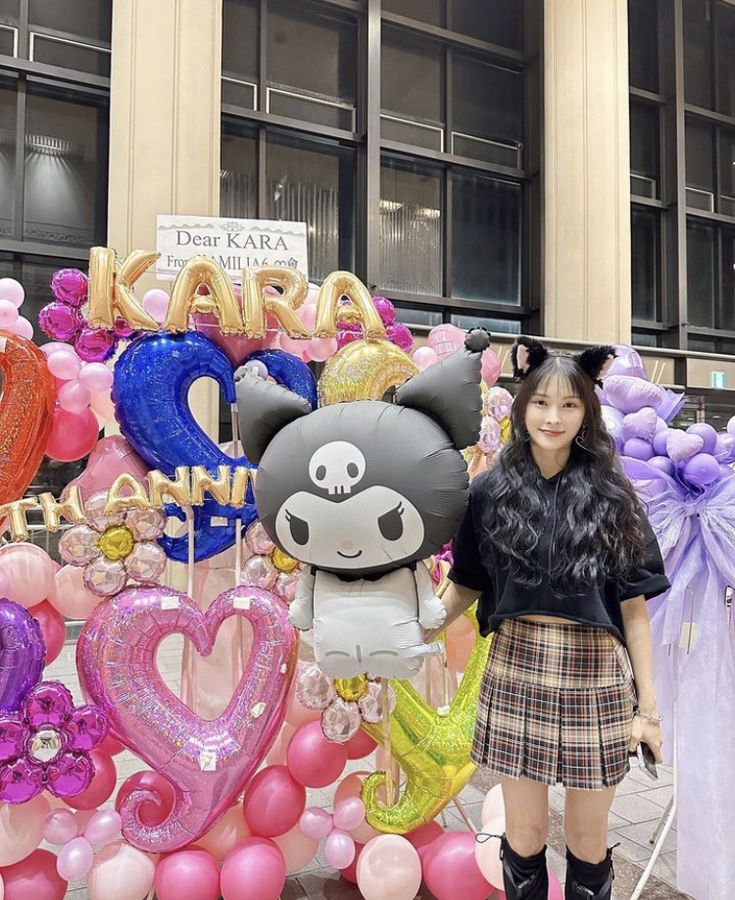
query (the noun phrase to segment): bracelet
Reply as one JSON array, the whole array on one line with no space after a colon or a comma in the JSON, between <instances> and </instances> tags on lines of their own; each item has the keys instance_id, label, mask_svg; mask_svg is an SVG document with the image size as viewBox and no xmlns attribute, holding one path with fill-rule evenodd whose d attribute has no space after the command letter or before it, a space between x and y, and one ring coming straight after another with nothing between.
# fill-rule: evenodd
<instances>
[{"instance_id":1,"label":"bracelet","mask_svg":"<svg viewBox=\"0 0 735 900\"><path fill-rule=\"evenodd\" d=\"M654 724L659 724L663 721L663 717L659 715L654 716L650 716L643 713L641 711L639 708L634 708L634 715L640 718L644 721Z\"/></svg>"}]
</instances>

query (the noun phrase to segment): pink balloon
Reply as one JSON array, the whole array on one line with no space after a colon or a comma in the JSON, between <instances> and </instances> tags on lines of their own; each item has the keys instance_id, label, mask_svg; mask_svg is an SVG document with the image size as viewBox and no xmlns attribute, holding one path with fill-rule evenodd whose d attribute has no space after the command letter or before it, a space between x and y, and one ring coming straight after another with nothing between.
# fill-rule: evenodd
<instances>
[{"instance_id":1,"label":"pink balloon","mask_svg":"<svg viewBox=\"0 0 735 900\"><path fill-rule=\"evenodd\" d=\"M83 584L83 568L69 565L65 565L57 572L55 578L55 592L50 601L57 611L68 618L79 620L86 620L93 611L100 603L102 598L91 591Z\"/></svg>"},{"instance_id":2,"label":"pink balloon","mask_svg":"<svg viewBox=\"0 0 735 900\"><path fill-rule=\"evenodd\" d=\"M315 303L304 303L296 312L297 316L305 327L310 331L314 331L316 320L316 312L317 308Z\"/></svg>"},{"instance_id":3,"label":"pink balloon","mask_svg":"<svg viewBox=\"0 0 735 900\"><path fill-rule=\"evenodd\" d=\"M32 340L34 335L34 331L32 323L26 318L22 316L19 316L12 327L13 333L27 340Z\"/></svg>"},{"instance_id":4,"label":"pink balloon","mask_svg":"<svg viewBox=\"0 0 735 900\"><path fill-rule=\"evenodd\" d=\"M422 860L425 852L433 841L445 833L443 827L437 822L432 820L404 836L414 846Z\"/></svg>"},{"instance_id":5,"label":"pink balloon","mask_svg":"<svg viewBox=\"0 0 735 900\"><path fill-rule=\"evenodd\" d=\"M241 335L223 335L220 329L218 321L213 314L195 314L192 318L195 330L199 332L212 341L223 350L234 365L239 366L248 355L257 350L262 349L269 344L268 336L264 339L254 339Z\"/></svg>"},{"instance_id":6,"label":"pink balloon","mask_svg":"<svg viewBox=\"0 0 735 900\"><path fill-rule=\"evenodd\" d=\"M10 866L28 857L42 841L44 820L49 811L49 801L41 794L29 801L20 805L0 805L0 867Z\"/></svg>"},{"instance_id":7,"label":"pink balloon","mask_svg":"<svg viewBox=\"0 0 735 900\"><path fill-rule=\"evenodd\" d=\"M81 413L88 408L91 398L91 393L77 381L70 381L61 388L58 393L58 402L61 408L71 413Z\"/></svg>"},{"instance_id":8,"label":"pink balloon","mask_svg":"<svg viewBox=\"0 0 735 900\"><path fill-rule=\"evenodd\" d=\"M355 855L355 843L351 836L344 831L335 828L329 835L326 840L325 847L325 855L327 862L336 869L343 869L350 865L354 859Z\"/></svg>"},{"instance_id":9,"label":"pink balloon","mask_svg":"<svg viewBox=\"0 0 735 900\"><path fill-rule=\"evenodd\" d=\"M0 280L0 297L4 300L9 301L17 308L21 306L24 301L25 293L22 284L15 279L9 277L5 277Z\"/></svg>"},{"instance_id":10,"label":"pink balloon","mask_svg":"<svg viewBox=\"0 0 735 900\"><path fill-rule=\"evenodd\" d=\"M96 444L99 436L99 424L93 412L88 409L81 413L75 414L59 408L54 411L53 426L46 449L46 453L50 458L62 462L70 462L80 459L90 453Z\"/></svg>"},{"instance_id":11,"label":"pink balloon","mask_svg":"<svg viewBox=\"0 0 735 900\"><path fill-rule=\"evenodd\" d=\"M114 791L117 779L117 773L115 764L111 758L104 755L97 750L92 750L89 754L94 765L95 771L88 787L79 794L64 798L68 806L80 810L91 810L96 809L107 801Z\"/></svg>"},{"instance_id":12,"label":"pink balloon","mask_svg":"<svg viewBox=\"0 0 735 900\"><path fill-rule=\"evenodd\" d=\"M8 330L12 330L19 316L18 310L14 304L8 300L0 299L0 328Z\"/></svg>"},{"instance_id":13,"label":"pink balloon","mask_svg":"<svg viewBox=\"0 0 735 900\"><path fill-rule=\"evenodd\" d=\"M375 837L379 836L380 832L370 826L367 821L363 821L360 825L350 830L350 834L356 843L366 844Z\"/></svg>"},{"instance_id":14,"label":"pink balloon","mask_svg":"<svg viewBox=\"0 0 735 900\"><path fill-rule=\"evenodd\" d=\"M475 859L475 835L470 832L447 832L431 844L424 857L423 864L423 875L427 885L438 900L455 900L458 896L464 900L485 900L492 891L492 886L483 875Z\"/></svg>"},{"instance_id":15,"label":"pink balloon","mask_svg":"<svg viewBox=\"0 0 735 900\"><path fill-rule=\"evenodd\" d=\"M92 868L87 876L86 883L91 900L143 900L153 887L156 864L151 856L122 841L106 845L97 852Z\"/></svg>"},{"instance_id":16,"label":"pink balloon","mask_svg":"<svg viewBox=\"0 0 735 900\"><path fill-rule=\"evenodd\" d=\"M328 836L334 828L334 824L332 816L325 810L318 807L308 807L302 814L299 821L299 826L303 834L310 839L318 841Z\"/></svg>"},{"instance_id":17,"label":"pink balloon","mask_svg":"<svg viewBox=\"0 0 735 900\"><path fill-rule=\"evenodd\" d=\"M196 846L208 851L219 863L237 846L252 835L244 819L240 803L226 811L213 827L196 841Z\"/></svg>"},{"instance_id":18,"label":"pink balloon","mask_svg":"<svg viewBox=\"0 0 735 900\"><path fill-rule=\"evenodd\" d=\"M287 334L280 334L280 346L283 351L302 360L307 346L307 342L303 340L290 338Z\"/></svg>"},{"instance_id":19,"label":"pink balloon","mask_svg":"<svg viewBox=\"0 0 735 900\"><path fill-rule=\"evenodd\" d=\"M335 781L343 771L347 760L347 753L344 746L327 740L323 733L320 722L311 722L297 729L290 742L287 754L287 764L292 776L304 786L314 788L325 787Z\"/></svg>"},{"instance_id":20,"label":"pink balloon","mask_svg":"<svg viewBox=\"0 0 735 900\"><path fill-rule=\"evenodd\" d=\"M364 781L371 773L366 770L359 770L351 773L342 779L335 792L333 800L334 807L346 799L352 797L360 798L362 789L362 785Z\"/></svg>"},{"instance_id":21,"label":"pink balloon","mask_svg":"<svg viewBox=\"0 0 735 900\"><path fill-rule=\"evenodd\" d=\"M16 543L0 548L0 569L10 582L7 592L7 598L27 608L37 605L53 592L54 580L53 564L50 557L42 548L29 543Z\"/></svg>"},{"instance_id":22,"label":"pink balloon","mask_svg":"<svg viewBox=\"0 0 735 900\"><path fill-rule=\"evenodd\" d=\"M86 826L84 830L84 837L93 845L102 846L113 841L120 839L122 822L120 815L114 810L107 809L95 813Z\"/></svg>"},{"instance_id":23,"label":"pink balloon","mask_svg":"<svg viewBox=\"0 0 735 900\"><path fill-rule=\"evenodd\" d=\"M113 383L113 370L103 363L92 362L84 364L78 378L80 384L91 393L101 393L110 389Z\"/></svg>"},{"instance_id":24,"label":"pink balloon","mask_svg":"<svg viewBox=\"0 0 735 900\"><path fill-rule=\"evenodd\" d=\"M413 900L419 889L422 879L421 861L414 847L401 835L383 834L371 840L361 851L357 867L357 884L365 900L383 900L387 896L393 900ZM463 895L458 892L453 897L464 899Z\"/></svg>"},{"instance_id":25,"label":"pink balloon","mask_svg":"<svg viewBox=\"0 0 735 900\"><path fill-rule=\"evenodd\" d=\"M90 404L93 411L96 415L98 419L106 423L114 419L115 415L115 405L112 399L110 389L97 394L92 394Z\"/></svg>"},{"instance_id":26,"label":"pink balloon","mask_svg":"<svg viewBox=\"0 0 735 900\"><path fill-rule=\"evenodd\" d=\"M279 848L284 858L287 874L292 874L299 871L311 862L318 850L319 842L306 836L297 824L289 831L282 835L274 837L273 841Z\"/></svg>"},{"instance_id":27,"label":"pink balloon","mask_svg":"<svg viewBox=\"0 0 735 900\"><path fill-rule=\"evenodd\" d=\"M355 841L355 856L351 864L345 868L340 870L340 875L347 881L353 884L357 884L357 869L361 852L364 848L364 844Z\"/></svg>"},{"instance_id":28,"label":"pink balloon","mask_svg":"<svg viewBox=\"0 0 735 900\"><path fill-rule=\"evenodd\" d=\"M87 465L82 474L69 484L79 486L85 501L92 494L99 491L106 491L120 474L127 473L132 475L141 482L149 469L122 435L114 435L101 439L90 455Z\"/></svg>"},{"instance_id":29,"label":"pink balloon","mask_svg":"<svg viewBox=\"0 0 735 900\"><path fill-rule=\"evenodd\" d=\"M149 290L143 295L142 304L145 311L161 325L165 320L170 299L169 295L165 290L155 288Z\"/></svg>"},{"instance_id":30,"label":"pink balloon","mask_svg":"<svg viewBox=\"0 0 735 900\"><path fill-rule=\"evenodd\" d=\"M474 852L477 865L484 878L492 885L501 890L504 886L502 863L500 856L500 838L489 837L482 841L475 841ZM485 820L482 829L483 834L501 835L505 833L505 816L501 815Z\"/></svg>"},{"instance_id":31,"label":"pink balloon","mask_svg":"<svg viewBox=\"0 0 735 900\"><path fill-rule=\"evenodd\" d=\"M220 877L219 868L215 859L210 853L200 850L179 851L161 859L156 868L154 886L158 900L216 900L219 896L219 883Z\"/></svg>"},{"instance_id":32,"label":"pink balloon","mask_svg":"<svg viewBox=\"0 0 735 900\"><path fill-rule=\"evenodd\" d=\"M66 896L67 882L57 872L55 855L47 850L36 850L22 860L2 870L5 892L5 900L62 900Z\"/></svg>"},{"instance_id":33,"label":"pink balloon","mask_svg":"<svg viewBox=\"0 0 735 900\"><path fill-rule=\"evenodd\" d=\"M496 818L505 816L505 807L502 787L499 783L488 791L484 800L481 813L481 822L484 823Z\"/></svg>"},{"instance_id":34,"label":"pink balloon","mask_svg":"<svg viewBox=\"0 0 735 900\"><path fill-rule=\"evenodd\" d=\"M433 328L430 332L427 338L427 345L435 351L440 361L464 345L465 335L465 331L451 324L443 324Z\"/></svg>"},{"instance_id":35,"label":"pink balloon","mask_svg":"<svg viewBox=\"0 0 735 900\"><path fill-rule=\"evenodd\" d=\"M65 381L69 381L77 378L81 370L82 362L74 350L68 346L62 345L65 349L58 349L48 355L47 362L49 371L57 378Z\"/></svg>"},{"instance_id":36,"label":"pink balloon","mask_svg":"<svg viewBox=\"0 0 735 900\"><path fill-rule=\"evenodd\" d=\"M172 786L167 779L156 772L148 770L143 770L132 775L123 782L118 791L115 798L115 808L119 812L123 804L132 792L138 790L145 790L152 798L139 806L139 818L143 824L150 827L159 825L168 818L175 802L175 794ZM99 749L104 752L104 745Z\"/></svg>"},{"instance_id":37,"label":"pink balloon","mask_svg":"<svg viewBox=\"0 0 735 900\"><path fill-rule=\"evenodd\" d=\"M134 792L121 807L124 835L135 846L156 852L169 852L182 848L204 834L235 801L264 758L282 722L286 698L296 663L299 641L287 618L287 606L265 591L243 585L219 595L204 613L190 597L166 587L130 588L95 608L77 642L77 665L84 694L108 713L112 734L174 786L176 798L170 817L159 826L147 827L138 818L138 806L152 797L144 791ZM182 633L201 655L210 655L221 624L234 615L248 620L253 632L252 647L245 670L223 715L213 720L203 719L181 703L172 703L171 693L157 672L156 651L163 637L172 632ZM125 670L125 680L115 674Z\"/></svg>"},{"instance_id":38,"label":"pink balloon","mask_svg":"<svg viewBox=\"0 0 735 900\"><path fill-rule=\"evenodd\" d=\"M369 734L361 729L350 739L344 745L347 752L348 759L353 760L363 758L370 755L376 748L377 744Z\"/></svg>"},{"instance_id":39,"label":"pink balloon","mask_svg":"<svg viewBox=\"0 0 735 900\"><path fill-rule=\"evenodd\" d=\"M325 361L332 357L337 352L338 348L337 340L334 338L312 338L307 345L308 353L311 359L315 361Z\"/></svg>"},{"instance_id":40,"label":"pink balloon","mask_svg":"<svg viewBox=\"0 0 735 900\"><path fill-rule=\"evenodd\" d=\"M57 861L57 871L60 877L67 881L76 881L85 877L92 867L94 860L94 850L89 841L84 837L76 837L64 846L59 853Z\"/></svg>"},{"instance_id":41,"label":"pink balloon","mask_svg":"<svg viewBox=\"0 0 735 900\"><path fill-rule=\"evenodd\" d=\"M268 837L272 837L286 833L297 824L305 806L306 798L306 789L291 776L287 767L283 765L266 767L256 775L246 788L243 800L243 808L245 819L253 835Z\"/></svg>"},{"instance_id":42,"label":"pink balloon","mask_svg":"<svg viewBox=\"0 0 735 900\"><path fill-rule=\"evenodd\" d=\"M220 884L223 900L278 900L285 884L286 870L285 860L279 848L271 841L265 838L254 837L246 840L229 854L225 860L221 871Z\"/></svg>"},{"instance_id":43,"label":"pink balloon","mask_svg":"<svg viewBox=\"0 0 735 900\"><path fill-rule=\"evenodd\" d=\"M66 638L66 633L64 620L54 607L49 602L45 601L30 608L29 612L39 623L46 648L46 665L50 664L57 659L63 648Z\"/></svg>"},{"instance_id":44,"label":"pink balloon","mask_svg":"<svg viewBox=\"0 0 735 900\"><path fill-rule=\"evenodd\" d=\"M50 811L43 820L42 829L43 839L53 845L64 845L79 835L79 826L73 812L65 808L58 808Z\"/></svg>"},{"instance_id":45,"label":"pink balloon","mask_svg":"<svg viewBox=\"0 0 735 900\"><path fill-rule=\"evenodd\" d=\"M430 366L435 364L440 360L436 353L430 346L426 345L417 349L413 355L413 359L419 369L423 371Z\"/></svg>"},{"instance_id":46,"label":"pink balloon","mask_svg":"<svg viewBox=\"0 0 735 900\"><path fill-rule=\"evenodd\" d=\"M364 822L365 818L365 806L360 798L353 797L347 798L335 804L333 818L335 828L345 831L350 831L356 828ZM336 868L344 868L344 866L339 866Z\"/></svg>"}]
</instances>

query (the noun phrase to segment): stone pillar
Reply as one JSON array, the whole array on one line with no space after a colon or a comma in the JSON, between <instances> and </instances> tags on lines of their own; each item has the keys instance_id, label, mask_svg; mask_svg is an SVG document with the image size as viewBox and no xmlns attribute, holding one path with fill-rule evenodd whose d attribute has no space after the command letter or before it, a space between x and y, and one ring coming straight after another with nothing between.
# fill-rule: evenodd
<instances>
[{"instance_id":1,"label":"stone pillar","mask_svg":"<svg viewBox=\"0 0 735 900\"><path fill-rule=\"evenodd\" d=\"M544 0L544 333L555 338L609 343L630 342L631 329L628 46L626 0Z\"/></svg>"}]
</instances>

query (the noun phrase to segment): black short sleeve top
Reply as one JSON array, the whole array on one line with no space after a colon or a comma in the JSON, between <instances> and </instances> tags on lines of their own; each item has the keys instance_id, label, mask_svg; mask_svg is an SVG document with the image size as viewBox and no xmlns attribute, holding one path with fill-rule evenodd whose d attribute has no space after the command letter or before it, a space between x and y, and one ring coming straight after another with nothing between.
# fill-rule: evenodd
<instances>
[{"instance_id":1,"label":"black short sleeve top","mask_svg":"<svg viewBox=\"0 0 735 900\"><path fill-rule=\"evenodd\" d=\"M624 600L642 595L649 599L670 589L657 539L642 510L641 516L646 544L641 560L625 576L606 577L603 572L585 591L573 596L560 596L549 588L546 570L542 571L542 581L539 586L529 587L516 580L510 560L498 551L484 535L483 521L490 498L486 483L489 473L484 473L471 482L468 505L452 542L453 564L448 577L456 583L478 591L479 599L477 615L481 634L485 636L496 630L503 619L531 615L558 616L607 630L621 641L625 642L621 605ZM543 561L549 549L553 525L553 514L540 537L537 552ZM560 474L545 481L545 489L554 494Z\"/></svg>"}]
</instances>

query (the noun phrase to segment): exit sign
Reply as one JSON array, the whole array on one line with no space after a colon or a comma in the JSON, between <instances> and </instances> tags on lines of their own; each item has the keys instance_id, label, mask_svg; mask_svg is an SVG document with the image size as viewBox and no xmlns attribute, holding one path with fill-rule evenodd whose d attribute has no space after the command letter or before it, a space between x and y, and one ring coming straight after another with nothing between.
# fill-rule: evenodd
<instances>
[{"instance_id":1,"label":"exit sign","mask_svg":"<svg viewBox=\"0 0 735 900\"><path fill-rule=\"evenodd\" d=\"M711 387L714 389L726 389L726 373L722 371L711 371Z\"/></svg>"}]
</instances>

